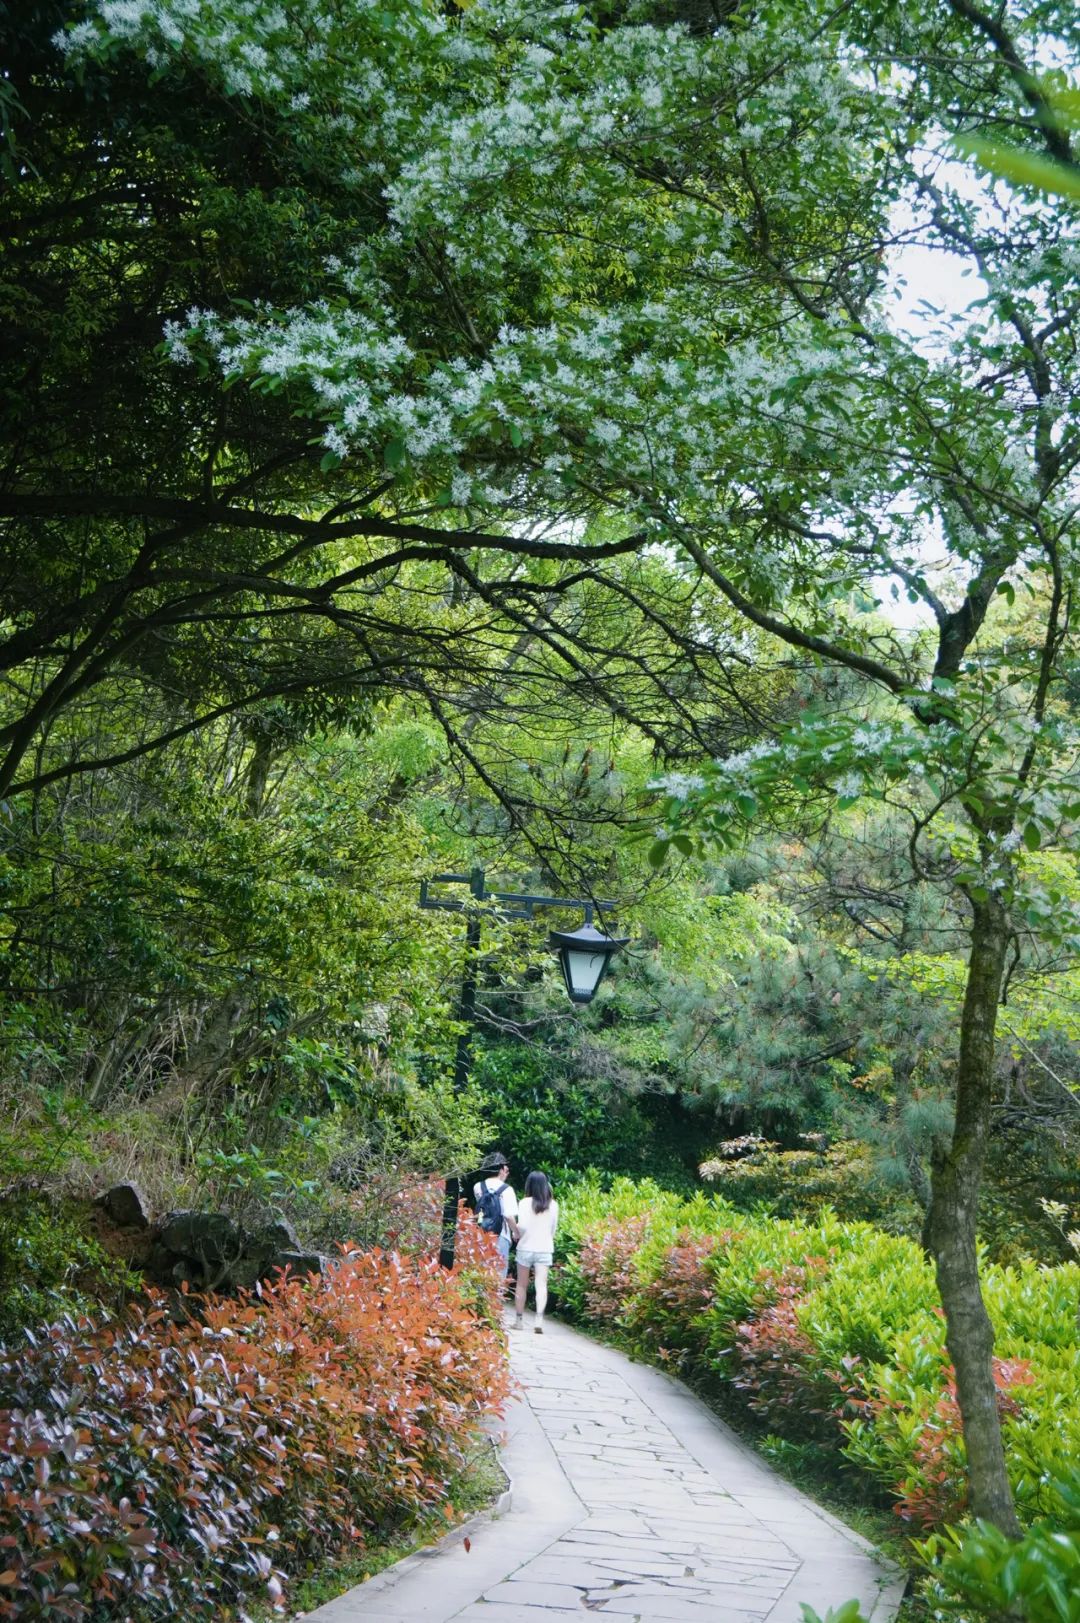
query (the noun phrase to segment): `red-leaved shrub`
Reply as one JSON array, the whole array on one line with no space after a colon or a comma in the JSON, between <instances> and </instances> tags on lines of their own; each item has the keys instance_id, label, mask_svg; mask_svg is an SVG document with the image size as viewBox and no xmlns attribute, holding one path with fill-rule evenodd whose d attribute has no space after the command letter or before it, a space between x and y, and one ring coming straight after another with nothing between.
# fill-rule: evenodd
<instances>
[{"instance_id":1,"label":"red-leaved shrub","mask_svg":"<svg viewBox=\"0 0 1080 1623\"><path fill-rule=\"evenodd\" d=\"M578 1261L585 1288L584 1305L588 1317L602 1320L618 1320L640 1283L633 1261L648 1234L649 1220L645 1213L607 1228L593 1230L582 1239Z\"/></svg>"},{"instance_id":2,"label":"red-leaved shrub","mask_svg":"<svg viewBox=\"0 0 1080 1623\"><path fill-rule=\"evenodd\" d=\"M827 1266L826 1258L807 1257L802 1265L789 1265L778 1271L763 1269L759 1277L762 1303L752 1317L737 1325L735 1332L736 1371L732 1383L745 1393L749 1409L790 1436L841 1442L840 1422L848 1402L834 1373L829 1370L798 1322L797 1311L812 1276L823 1272Z\"/></svg>"},{"instance_id":3,"label":"red-leaved shrub","mask_svg":"<svg viewBox=\"0 0 1080 1623\"><path fill-rule=\"evenodd\" d=\"M63 1320L23 1346L0 1351L0 1514L0 1619L229 1617L245 1595L259 1590L280 1602L285 1575L318 1555L398 1525L443 1502L479 1416L499 1409L509 1384L502 1340L492 1327L498 1296L498 1269L488 1266L487 1249L466 1237L461 1271L378 1251L349 1253L322 1278L283 1280L246 1299L193 1301L198 1316L178 1325L158 1300L114 1323Z\"/></svg>"},{"instance_id":4,"label":"red-leaved shrub","mask_svg":"<svg viewBox=\"0 0 1080 1623\"><path fill-rule=\"evenodd\" d=\"M639 1292L633 1303L630 1318L633 1331L642 1344L666 1361L674 1355L682 1362L696 1347L700 1339L696 1329L696 1319L710 1307L714 1294L708 1263L717 1252L731 1244L736 1237L734 1230L703 1236L683 1228L664 1253L657 1271Z\"/></svg>"},{"instance_id":5,"label":"red-leaved shrub","mask_svg":"<svg viewBox=\"0 0 1080 1623\"><path fill-rule=\"evenodd\" d=\"M961 1421L954 1369L948 1364L945 1373L945 1389L919 1435L914 1452L914 1471L897 1484L896 1514L924 1530L961 1519L968 1509L968 1487ZM1035 1378L1028 1361L992 1359L998 1413L1004 1418L1018 1415L1022 1408L1013 1391L1032 1384ZM866 1406L871 1415L885 1405L879 1398Z\"/></svg>"}]
</instances>

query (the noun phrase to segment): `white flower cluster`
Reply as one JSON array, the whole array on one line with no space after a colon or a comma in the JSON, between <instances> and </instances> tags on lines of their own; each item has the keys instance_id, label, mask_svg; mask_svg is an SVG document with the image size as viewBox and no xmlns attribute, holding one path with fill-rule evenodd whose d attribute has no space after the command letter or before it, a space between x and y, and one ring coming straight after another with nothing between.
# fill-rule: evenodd
<instances>
[{"instance_id":1,"label":"white flower cluster","mask_svg":"<svg viewBox=\"0 0 1080 1623\"><path fill-rule=\"evenodd\" d=\"M852 746L857 750L869 753L875 753L897 741L899 731L890 724L873 722L861 725L854 730L851 736Z\"/></svg>"},{"instance_id":2,"label":"white flower cluster","mask_svg":"<svg viewBox=\"0 0 1080 1623\"><path fill-rule=\"evenodd\" d=\"M706 785L706 780L702 775L672 772L650 780L648 787L665 793L674 799L685 800L692 794L702 791Z\"/></svg>"},{"instance_id":3,"label":"white flower cluster","mask_svg":"<svg viewBox=\"0 0 1080 1623\"><path fill-rule=\"evenodd\" d=\"M856 799L860 797L866 790L866 781L860 772L851 771L837 777L833 784L833 790L838 797Z\"/></svg>"},{"instance_id":4,"label":"white flower cluster","mask_svg":"<svg viewBox=\"0 0 1080 1623\"><path fill-rule=\"evenodd\" d=\"M750 464L760 493L788 494L792 468L812 461L837 414L871 414L854 381L860 367L845 327L811 322L769 274L756 281L750 230L736 192L707 178L736 172L749 144L763 194L795 223L820 200L832 211L845 168L858 171L850 121L880 116L838 59L806 50L798 25L764 12L749 27L702 41L680 27L597 30L575 6L532 7L523 0L479 0L454 17L419 0L316 0L299 15L274 0L90 0L89 19L63 38L74 57L106 53L119 42L156 64L196 65L233 96L258 96L340 163L341 180L362 198L361 219L380 198L389 217L342 248L327 269L343 296L305 309L197 313L167 328L166 346L179 364L198 357L258 388L284 388L325 427L325 445L338 456L373 454L400 440L411 468L433 463L456 501L504 497L514 486L514 472L476 473L507 440L528 457L534 496L560 500L580 463L608 489L654 491L651 515L717 506ZM569 259L592 240L612 269L611 299L598 289L593 309L563 302ZM701 131L702 194L661 181L646 209L638 165L676 178L686 120ZM780 596L791 579L783 550L758 549L755 579L762 590ZM550 319L526 330L512 323L525 287L545 288ZM808 129L815 159L795 186L793 125ZM451 284L470 289L468 317L455 321ZM462 333L458 355L444 333Z\"/></svg>"},{"instance_id":5,"label":"white flower cluster","mask_svg":"<svg viewBox=\"0 0 1080 1623\"><path fill-rule=\"evenodd\" d=\"M775 740L760 740L743 751L732 754L715 762L715 767L718 774L722 774L728 781L734 783L745 779L749 769L762 760L772 759L776 756L778 747Z\"/></svg>"}]
</instances>

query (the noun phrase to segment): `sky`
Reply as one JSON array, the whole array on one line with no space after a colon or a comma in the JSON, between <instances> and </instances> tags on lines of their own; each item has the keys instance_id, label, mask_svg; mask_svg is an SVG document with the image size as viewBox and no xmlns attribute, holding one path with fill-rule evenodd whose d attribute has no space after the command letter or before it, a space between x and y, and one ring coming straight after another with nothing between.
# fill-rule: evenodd
<instances>
[{"instance_id":1,"label":"sky","mask_svg":"<svg viewBox=\"0 0 1080 1623\"><path fill-rule=\"evenodd\" d=\"M988 292L984 281L971 271L970 262L941 248L911 242L892 249L888 259L889 274L886 291L886 316L893 328L908 335L928 354L941 353L940 317L924 307L930 303L945 315L959 316ZM991 184L968 163L950 160L936 165L936 178L969 198L991 206ZM882 611L897 625L908 629L933 624L932 611L923 603L911 604L901 586L899 599L893 598L888 577L877 581L882 600ZM909 231L917 224L913 206L903 203L894 211L892 223L897 234ZM929 534L923 566L931 568L936 558L944 558L946 549L940 538Z\"/></svg>"}]
</instances>

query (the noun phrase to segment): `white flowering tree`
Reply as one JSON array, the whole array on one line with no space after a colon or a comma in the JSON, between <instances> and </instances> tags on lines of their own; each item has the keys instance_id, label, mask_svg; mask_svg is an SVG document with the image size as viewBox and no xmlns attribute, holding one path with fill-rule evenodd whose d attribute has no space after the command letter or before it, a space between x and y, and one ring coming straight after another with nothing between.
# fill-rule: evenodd
<instances>
[{"instance_id":1,"label":"white flowering tree","mask_svg":"<svg viewBox=\"0 0 1080 1623\"><path fill-rule=\"evenodd\" d=\"M19 592L8 669L32 672L6 725L0 792L41 781L30 761L58 712L110 674L174 654L173 683L210 638L225 707L251 702L243 672L269 662L288 684L297 626L316 625L324 685L399 676L432 695L461 661L480 665L488 619L546 649L584 690L659 619L629 562L651 553L685 583L692 606L659 632L687 660L751 657L764 636L803 659L852 671L879 697L858 717L805 718L775 744L672 783L673 841L734 836L766 797L828 780L845 800L909 785L913 859L966 888L972 947L958 1061L956 1136L935 1170L931 1230L963 1413L975 1511L1013 1529L975 1256L975 1218L1003 964L1017 930L1072 927L1026 883L1018 852L1058 837L1071 813L1069 720L1056 700L1069 634L1080 280L1070 218L1017 192L972 199L947 160L956 133L1023 140L1070 164L1073 155L1029 69L1076 45L1073 8L1053 0L984 13L973 0L794 0L686 9L692 29L639 2L602 15L569 5L480 0L454 11L427 0L325 0L296 12L274 0L90 0L52 13L51 36L11 66L20 105L34 111L37 88L63 86L27 131L12 234L23 252L53 244L32 291L15 453L0 495ZM985 301L955 318L939 311L935 344L916 344L890 326L882 294L893 245L908 237L964 261ZM853 611L887 582L924 608L934 629L928 643ZM1031 590L1033 609L1017 642L987 653L979 637L994 603ZM577 607L602 593L634 608L600 644L581 635ZM88 220L107 222L110 272L96 288L84 240ZM404 625L379 609L402 580L417 586ZM127 431L114 428L112 374L127 382ZM46 604L39 589L51 555L59 584ZM73 106L82 147L56 123ZM955 841L942 825L945 807L966 825ZM77 387L90 355L99 393ZM50 163L72 180L46 195ZM600 702L627 708L610 682ZM98 397L113 409L95 434Z\"/></svg>"},{"instance_id":2,"label":"white flowering tree","mask_svg":"<svg viewBox=\"0 0 1080 1623\"><path fill-rule=\"evenodd\" d=\"M696 589L701 570L669 552L676 491L703 511L748 454L742 408L778 385L788 348L825 373L808 388L827 397L837 385L777 260L794 256L834 312L864 277L876 183L847 134L883 123L823 46L803 63L804 33L825 28L813 11L789 23L783 6L715 36L649 24L647 7L602 27L572 6L477 4L453 13L425 0L385 7L340 0L293 13L270 0L43 0L27 9L7 61L14 97L6 155L18 179L0 201L11 269L2 546L9 610L0 657L8 677L0 723L0 795L25 795L72 771L93 771L265 699L348 716L390 691L418 694L461 740L460 714L484 703L505 667L646 725L660 756L675 750L662 719L676 713L699 749L709 737L692 725L753 651ZM819 149L810 186L796 136L813 128ZM89 718L72 748L58 722L73 711ZM108 721L122 712L137 738L113 736Z\"/></svg>"}]
</instances>

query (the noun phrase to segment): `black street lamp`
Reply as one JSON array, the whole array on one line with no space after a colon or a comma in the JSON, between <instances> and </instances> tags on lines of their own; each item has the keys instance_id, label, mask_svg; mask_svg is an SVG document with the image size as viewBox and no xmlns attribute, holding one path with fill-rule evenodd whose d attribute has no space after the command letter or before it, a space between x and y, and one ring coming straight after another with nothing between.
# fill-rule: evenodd
<instances>
[{"instance_id":1,"label":"black street lamp","mask_svg":"<svg viewBox=\"0 0 1080 1623\"><path fill-rule=\"evenodd\" d=\"M551 931L550 944L557 951L568 995L573 1003L587 1005L594 995L611 959L627 944L629 938L614 938L597 929L591 922L591 907L587 907L585 924L573 932Z\"/></svg>"},{"instance_id":2,"label":"black street lamp","mask_svg":"<svg viewBox=\"0 0 1080 1623\"><path fill-rule=\"evenodd\" d=\"M440 874L421 883L419 906L424 909L467 913L465 962L458 1013L462 1028L457 1041L454 1077L454 1096L464 1092L470 1073L477 984L476 955L481 939L481 917L475 905L489 901L497 905L490 911L501 920L532 920L537 908L583 909L584 925L572 932L551 931L550 944L558 955L568 993L573 1003L581 1006L591 1002L611 958L626 945L629 938L610 937L592 924L594 910L602 913L613 910L615 902L487 891L484 870L475 867L469 874ZM460 1180L451 1176L446 1180L440 1263L452 1269ZM469 901L431 894L431 886L468 885L471 894Z\"/></svg>"}]
</instances>

